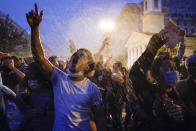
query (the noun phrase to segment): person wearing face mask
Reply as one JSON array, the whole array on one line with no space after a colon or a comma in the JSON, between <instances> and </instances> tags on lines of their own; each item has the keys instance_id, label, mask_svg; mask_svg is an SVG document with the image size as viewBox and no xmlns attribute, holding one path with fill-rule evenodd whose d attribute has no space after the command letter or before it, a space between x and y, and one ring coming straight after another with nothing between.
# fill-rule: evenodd
<instances>
[{"instance_id":1,"label":"person wearing face mask","mask_svg":"<svg viewBox=\"0 0 196 131\"><path fill-rule=\"evenodd\" d=\"M26 108L24 112L25 112L25 129L28 130L36 131L39 130L44 130L49 131L47 130L52 130L52 125L54 116L53 99L53 90L52 90L50 81L46 79L42 72L40 71L40 67L38 63L36 62L32 62L34 63L29 64L25 79L21 85L24 91L25 92L21 92L21 99L23 100L25 108Z\"/></svg>"},{"instance_id":2,"label":"person wearing face mask","mask_svg":"<svg viewBox=\"0 0 196 131\"><path fill-rule=\"evenodd\" d=\"M20 59L16 56L11 56L11 57L14 61L15 67L19 70L25 74L26 74L28 66L24 61L18 60Z\"/></svg>"},{"instance_id":3,"label":"person wearing face mask","mask_svg":"<svg viewBox=\"0 0 196 131\"><path fill-rule=\"evenodd\" d=\"M91 127L89 123L92 116L94 116L96 127L98 131L105 131L105 123L103 115L103 108L101 96L100 92L97 86L93 83L87 78L88 74L93 70L94 66L94 61L91 52L88 50L83 48L76 51L72 56L70 60L68 70L68 75L54 66L45 58L44 53L41 42L39 38L39 24L41 23L43 16L43 12L42 10L39 16L37 4L35 4L35 10L31 10L30 12L26 14L27 21L31 29L31 47L32 53L36 62L38 62L41 66L41 70L47 77L52 83L52 87L54 96L54 110L55 114L53 127L53 131L79 131L77 130L84 131L90 131Z\"/></svg>"},{"instance_id":4,"label":"person wearing face mask","mask_svg":"<svg viewBox=\"0 0 196 131\"><path fill-rule=\"evenodd\" d=\"M138 102L140 107L134 115L135 123L135 129L140 131L148 131L155 130L159 131L166 130L179 130L179 129L183 130L183 128L180 128L181 123L183 123L183 114L182 107L175 103L173 99L169 97L172 87L177 81L177 74L174 67L173 68L174 63L178 64L179 61L182 57L184 53L184 41L185 31L180 29L179 31L181 35L181 40L180 45L177 56L175 58L171 58L166 54L162 54L156 58L155 57L158 50L160 48L166 43L166 39L165 34L169 31L165 28L158 33L152 36L151 40L150 40L146 49L133 65L130 70L129 75L130 81L131 79L132 86L138 99ZM151 70L151 75L154 79L153 83L147 79L148 71Z\"/></svg>"},{"instance_id":5,"label":"person wearing face mask","mask_svg":"<svg viewBox=\"0 0 196 131\"><path fill-rule=\"evenodd\" d=\"M103 102L105 106L105 110L107 106L107 104L108 98L107 98L109 90L110 90L111 84L111 73L110 69L109 72L104 66L103 68L103 64L99 62L97 63L96 63L94 71L95 69L95 71L92 77L88 78L97 85L100 89L100 91L102 95Z\"/></svg>"},{"instance_id":6,"label":"person wearing face mask","mask_svg":"<svg viewBox=\"0 0 196 131\"><path fill-rule=\"evenodd\" d=\"M122 63L118 61L113 64L112 73L111 75L112 83L111 95L109 101L110 108L110 112L112 116L112 121L113 127L119 131L123 131L125 130L124 127L122 118L122 114L123 104L126 100L125 93L125 87L124 70L122 66Z\"/></svg>"},{"instance_id":7,"label":"person wearing face mask","mask_svg":"<svg viewBox=\"0 0 196 131\"><path fill-rule=\"evenodd\" d=\"M190 56L189 56L185 62L185 66L188 72L188 78L184 80L180 81L176 84L176 88L175 88L176 93L183 103L183 107L185 108L185 117L186 127L190 129L192 131L196 130L196 124L195 126L196 120L196 56L195 54Z\"/></svg>"},{"instance_id":8,"label":"person wearing face mask","mask_svg":"<svg viewBox=\"0 0 196 131\"><path fill-rule=\"evenodd\" d=\"M4 85L5 85L6 88L1 88L2 91L10 92L11 90L14 97L7 97L7 93L0 93L1 105L3 104L5 110L6 116L6 118L8 122L10 130L16 130L22 127L20 125L23 121L23 115L21 112L22 108L20 106L20 100L19 102L16 98L16 94L18 94L20 81L21 82L24 79L25 75L25 74L20 71L15 67L13 59L12 60L10 54L4 53L3 53L0 58L2 63L1 66L1 73L2 81L0 83ZM2 128L2 130L4 130L3 127L5 125L0 125ZM4 123L0 123L2 124ZM7 130L9 130L8 128Z\"/></svg>"},{"instance_id":9,"label":"person wearing face mask","mask_svg":"<svg viewBox=\"0 0 196 131\"><path fill-rule=\"evenodd\" d=\"M153 114L156 118L157 119L161 121L160 123L165 123L162 125L164 125L163 129L170 130L188 130L185 126L184 117L184 109L181 102L180 101L176 96L176 94L174 90L176 84L179 80L179 71L178 73L179 67L179 62L182 57L184 53L184 42L183 38L182 38L179 49L178 48L178 53L176 57L172 58L168 55L162 55L157 57L154 61L151 69L151 73L154 78L156 83L159 88L158 95L153 103ZM160 65L156 64L159 63ZM158 68L158 70L155 69Z\"/></svg>"},{"instance_id":10,"label":"person wearing face mask","mask_svg":"<svg viewBox=\"0 0 196 131\"><path fill-rule=\"evenodd\" d=\"M5 53L1 55L1 68L2 80L5 86L6 86L11 89L16 93L18 92L19 88L19 83L24 79L25 75L24 73L19 70L15 67L14 61L11 57L10 54L6 53Z\"/></svg>"},{"instance_id":11,"label":"person wearing face mask","mask_svg":"<svg viewBox=\"0 0 196 131\"><path fill-rule=\"evenodd\" d=\"M185 130L184 117L184 110L176 96L175 91L174 93L174 88L176 84L179 80L179 74L174 63L174 60L167 55L162 55L157 57L154 61L152 66L151 73L155 80L156 84L158 88L157 95L154 100L153 103L153 109L152 111L155 118L160 121L161 127L165 130Z\"/></svg>"}]
</instances>

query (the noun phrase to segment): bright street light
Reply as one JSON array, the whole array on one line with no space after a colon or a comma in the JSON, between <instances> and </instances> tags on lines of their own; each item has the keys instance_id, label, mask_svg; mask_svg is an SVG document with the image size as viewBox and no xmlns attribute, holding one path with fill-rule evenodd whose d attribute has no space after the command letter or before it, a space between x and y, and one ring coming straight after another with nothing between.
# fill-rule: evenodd
<instances>
[{"instance_id":1,"label":"bright street light","mask_svg":"<svg viewBox=\"0 0 196 131\"><path fill-rule=\"evenodd\" d=\"M104 63L108 60L106 58L103 59Z\"/></svg>"},{"instance_id":2,"label":"bright street light","mask_svg":"<svg viewBox=\"0 0 196 131\"><path fill-rule=\"evenodd\" d=\"M114 29L115 25L113 21L109 20L103 20L105 21L101 21L100 26L102 31L105 32L110 32Z\"/></svg>"}]
</instances>

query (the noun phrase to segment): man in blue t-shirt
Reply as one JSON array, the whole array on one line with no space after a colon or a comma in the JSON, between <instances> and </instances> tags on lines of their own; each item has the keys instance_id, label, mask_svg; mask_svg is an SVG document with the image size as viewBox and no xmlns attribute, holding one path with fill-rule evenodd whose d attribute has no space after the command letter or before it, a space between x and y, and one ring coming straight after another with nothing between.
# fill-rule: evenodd
<instances>
[{"instance_id":1,"label":"man in blue t-shirt","mask_svg":"<svg viewBox=\"0 0 196 131\"><path fill-rule=\"evenodd\" d=\"M31 10L27 15L26 13L27 21L31 28L31 47L32 51L35 61L39 62L42 67L43 72L49 77L53 85L54 97L55 118L54 122L53 131L89 131L91 127L90 126L90 116L94 116L95 122L98 130L105 131L105 123L103 115L104 115L102 105L101 95L97 86L85 77L92 71L94 67L94 63L91 52L86 49L80 49L75 53L72 56L67 70L68 74L66 74L58 69L49 62L44 56L42 45L39 38L39 24L41 23L43 15L43 11L42 10L39 16L38 9L35 3L35 11Z\"/></svg>"}]
</instances>

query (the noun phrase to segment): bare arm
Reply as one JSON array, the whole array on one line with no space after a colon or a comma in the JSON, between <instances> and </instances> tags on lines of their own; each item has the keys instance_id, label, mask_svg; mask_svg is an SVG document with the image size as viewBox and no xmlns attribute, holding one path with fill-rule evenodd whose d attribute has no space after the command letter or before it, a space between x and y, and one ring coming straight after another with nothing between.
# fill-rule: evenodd
<instances>
[{"instance_id":1,"label":"bare arm","mask_svg":"<svg viewBox=\"0 0 196 131\"><path fill-rule=\"evenodd\" d=\"M97 131L97 128L95 122L93 120L89 120L89 124L90 124L91 131Z\"/></svg>"},{"instance_id":2,"label":"bare arm","mask_svg":"<svg viewBox=\"0 0 196 131\"><path fill-rule=\"evenodd\" d=\"M12 71L18 75L20 79L24 79L25 75L24 73L19 70L15 67L11 68Z\"/></svg>"},{"instance_id":3,"label":"bare arm","mask_svg":"<svg viewBox=\"0 0 196 131\"><path fill-rule=\"evenodd\" d=\"M10 69L22 80L24 79L25 75L24 73L19 70L15 67L14 62L13 60L9 60L8 62L7 60L6 66Z\"/></svg>"},{"instance_id":4,"label":"bare arm","mask_svg":"<svg viewBox=\"0 0 196 131\"><path fill-rule=\"evenodd\" d=\"M133 87L137 94L142 94L146 89L147 91L150 90L141 84L144 84L139 81L146 81L146 74L147 72L150 68L153 62L155 56L158 50L159 49L164 45L165 41L164 35L166 31L167 30L163 30L158 34L153 35L148 44L146 49L133 65L130 70L129 75L129 77L132 83Z\"/></svg>"},{"instance_id":5,"label":"bare arm","mask_svg":"<svg viewBox=\"0 0 196 131\"><path fill-rule=\"evenodd\" d=\"M33 56L35 60L35 61L39 62L42 67L42 68L47 75L50 75L53 70L52 64L44 57L44 53L42 45L39 36L40 38L39 29L39 24L41 23L43 16L43 12L42 10L39 16L38 12L38 8L36 2L35 4L35 10L36 11L32 10L27 14L26 15L27 20L29 25L30 25L31 29L31 48Z\"/></svg>"},{"instance_id":6,"label":"bare arm","mask_svg":"<svg viewBox=\"0 0 196 131\"><path fill-rule=\"evenodd\" d=\"M95 62L98 62L103 51L105 47L105 46L109 44L109 38L105 38L101 46L101 47L98 52L95 58Z\"/></svg>"},{"instance_id":7,"label":"bare arm","mask_svg":"<svg viewBox=\"0 0 196 131\"><path fill-rule=\"evenodd\" d=\"M176 58L177 56L178 60L181 60L184 54L185 50L185 46L184 39L186 34L185 30L180 30L180 34L182 35L179 47L178 48L178 52Z\"/></svg>"}]
</instances>

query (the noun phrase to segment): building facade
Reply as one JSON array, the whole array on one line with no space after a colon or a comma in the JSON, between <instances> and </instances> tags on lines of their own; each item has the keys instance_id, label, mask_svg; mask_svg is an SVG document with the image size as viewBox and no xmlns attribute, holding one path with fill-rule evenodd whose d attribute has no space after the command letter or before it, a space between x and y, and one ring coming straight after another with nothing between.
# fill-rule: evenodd
<instances>
[{"instance_id":1,"label":"building facade","mask_svg":"<svg viewBox=\"0 0 196 131\"><path fill-rule=\"evenodd\" d=\"M117 55L115 48L121 53L127 54L128 56L127 63L125 62L128 67L132 67L131 66L135 61L141 55L153 34L157 33L166 26L170 17L175 21L178 26L186 30L187 34L186 41L186 45L185 56L189 56L189 55L193 54L194 46L196 40L195 36L196 28L195 23L196 25L196 0L143 0L140 4L136 4L128 3L124 8L117 19L117 28L112 35L111 40L111 45L113 47L113 57L115 54ZM116 45L120 45L117 49ZM126 49L126 53L125 52Z\"/></svg>"}]
</instances>

